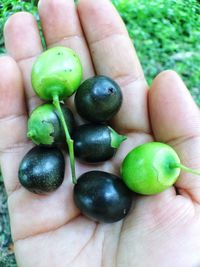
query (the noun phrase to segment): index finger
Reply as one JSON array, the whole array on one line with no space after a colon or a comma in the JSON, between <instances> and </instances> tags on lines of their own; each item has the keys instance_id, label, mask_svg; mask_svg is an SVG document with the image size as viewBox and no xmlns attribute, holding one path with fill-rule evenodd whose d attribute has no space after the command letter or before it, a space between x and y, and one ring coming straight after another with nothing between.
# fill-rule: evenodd
<instances>
[{"instance_id":1,"label":"index finger","mask_svg":"<svg viewBox=\"0 0 200 267\"><path fill-rule=\"evenodd\" d=\"M144 77L143 71L132 43L129 37L125 26L117 11L109 0L80 0L78 6L79 15L90 50L92 56L95 69L97 74L106 75L112 78L118 82L122 89L124 98L123 104L119 112L116 116L114 120L115 127L122 131L139 131L149 133L150 131L147 106L147 84Z\"/></svg>"}]
</instances>

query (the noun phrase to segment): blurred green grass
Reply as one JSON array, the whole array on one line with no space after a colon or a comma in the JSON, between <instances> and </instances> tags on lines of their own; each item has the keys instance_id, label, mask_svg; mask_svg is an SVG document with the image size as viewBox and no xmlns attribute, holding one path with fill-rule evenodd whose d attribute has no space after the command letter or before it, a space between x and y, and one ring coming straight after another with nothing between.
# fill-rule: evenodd
<instances>
[{"instance_id":1,"label":"blurred green grass","mask_svg":"<svg viewBox=\"0 0 200 267\"><path fill-rule=\"evenodd\" d=\"M200 3L196 0L157 0L153 1L139 0L113 0L113 2L125 22L131 38L132 38L149 84L151 84L153 78L161 71L167 69L172 69L177 71L181 76L185 82L198 105L200 105L200 76L199 72L200 60ZM7 201L2 179L0 177L0 267L16 267L16 265L12 249L12 243L10 235L9 218L7 208ZM36 18L40 27L36 4L37 0L28 1L12 0L4 0L0 2L0 53L5 53L3 34L3 25L9 16L16 12L23 11L31 12Z\"/></svg>"},{"instance_id":2,"label":"blurred green grass","mask_svg":"<svg viewBox=\"0 0 200 267\"><path fill-rule=\"evenodd\" d=\"M161 70L172 69L178 72L183 79L198 105L200 105L200 73L199 71L200 65L200 3L195 0L187 0L183 1L179 0L158 0L154 1L138 0L129 1L123 0L113 0L128 29L130 36L134 41L135 46L149 84L151 84L152 80Z\"/></svg>"}]
</instances>

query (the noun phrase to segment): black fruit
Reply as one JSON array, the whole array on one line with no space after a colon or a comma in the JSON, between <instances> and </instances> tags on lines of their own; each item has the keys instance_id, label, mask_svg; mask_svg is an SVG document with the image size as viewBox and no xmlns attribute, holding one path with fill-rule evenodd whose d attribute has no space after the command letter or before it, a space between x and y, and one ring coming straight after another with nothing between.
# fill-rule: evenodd
<instances>
[{"instance_id":1,"label":"black fruit","mask_svg":"<svg viewBox=\"0 0 200 267\"><path fill-rule=\"evenodd\" d=\"M74 199L76 206L81 210L82 214L91 219L100 222L104 222L109 223L118 221L125 217L129 211L131 206L133 193L130 191L119 177L109 173L100 171L92 171L82 174L76 184L74 188Z\"/></svg>"},{"instance_id":2,"label":"black fruit","mask_svg":"<svg viewBox=\"0 0 200 267\"><path fill-rule=\"evenodd\" d=\"M91 78L84 81L78 89L75 96L75 104L78 114L88 121L97 122L105 122L111 119L118 111L121 105L122 101L122 95L121 90L117 83L108 77L104 76L95 76Z\"/></svg>"},{"instance_id":3,"label":"black fruit","mask_svg":"<svg viewBox=\"0 0 200 267\"><path fill-rule=\"evenodd\" d=\"M74 133L73 140L74 138L74 146L75 156L84 161L93 163L98 162L105 161L111 158L115 153L117 149L120 145L122 141L126 140L126 137L118 134L110 127L106 125L89 124L85 124L78 127Z\"/></svg>"},{"instance_id":4,"label":"black fruit","mask_svg":"<svg viewBox=\"0 0 200 267\"><path fill-rule=\"evenodd\" d=\"M34 193L41 194L47 193L55 190L62 184L64 177L65 166L65 162L64 157L61 151L57 148L50 148L37 146L31 149L24 157L20 165L18 174L20 183L28 190Z\"/></svg>"}]
</instances>

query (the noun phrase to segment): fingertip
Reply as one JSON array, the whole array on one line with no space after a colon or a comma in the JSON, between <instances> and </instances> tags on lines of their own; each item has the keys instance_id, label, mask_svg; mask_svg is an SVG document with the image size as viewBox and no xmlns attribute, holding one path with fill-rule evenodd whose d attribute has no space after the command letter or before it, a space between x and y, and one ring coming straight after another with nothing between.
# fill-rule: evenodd
<instances>
[{"instance_id":1,"label":"fingertip","mask_svg":"<svg viewBox=\"0 0 200 267\"><path fill-rule=\"evenodd\" d=\"M158 74L153 81L151 87L149 91L150 99L150 104L152 100L153 101L165 101L165 103L169 103L174 101L174 99L179 99L179 103L180 101L183 106L183 102L188 105L190 104L195 105L194 101L191 95L184 82L180 76L176 71L172 70L165 70Z\"/></svg>"},{"instance_id":2,"label":"fingertip","mask_svg":"<svg viewBox=\"0 0 200 267\"><path fill-rule=\"evenodd\" d=\"M193 99L189 91L181 78L175 71L171 70L166 70L157 75L153 82L150 90L149 91L149 109L150 117L154 133L156 139L161 141L168 142L173 139L176 139L182 136L188 136L193 134L199 132L199 109Z\"/></svg>"},{"instance_id":3,"label":"fingertip","mask_svg":"<svg viewBox=\"0 0 200 267\"><path fill-rule=\"evenodd\" d=\"M154 80L155 80L160 77L163 77L164 75L164 77L169 75L174 76L178 77L176 76L180 77L176 71L170 69L166 69L168 70L165 70L159 73Z\"/></svg>"},{"instance_id":4,"label":"fingertip","mask_svg":"<svg viewBox=\"0 0 200 267\"><path fill-rule=\"evenodd\" d=\"M76 9L75 5L74 0L41 0L39 4L39 13L41 24L47 47L59 46L63 46L68 47L74 50L79 56L83 65L84 77L90 77L94 74L91 60L88 48L82 30Z\"/></svg>"},{"instance_id":5,"label":"fingertip","mask_svg":"<svg viewBox=\"0 0 200 267\"><path fill-rule=\"evenodd\" d=\"M11 56L17 61L25 58L28 57L34 56L42 51L42 46L39 31L37 25L36 19L35 18L31 13L22 11L24 12L18 12L9 17L9 18L5 24L4 29L4 33L5 43L6 49Z\"/></svg>"},{"instance_id":6,"label":"fingertip","mask_svg":"<svg viewBox=\"0 0 200 267\"><path fill-rule=\"evenodd\" d=\"M67 0L69 1L63 0L41 0L38 7L39 14L42 27L46 42L48 46L54 45L59 42L70 37L75 35L78 36L82 36L81 28L79 22L76 12L75 4L73 0Z\"/></svg>"},{"instance_id":7,"label":"fingertip","mask_svg":"<svg viewBox=\"0 0 200 267\"><path fill-rule=\"evenodd\" d=\"M77 8L81 22L85 31L86 36L89 40L89 42L95 42L99 40L107 37L114 33L116 34L121 34L127 36L128 34L127 30L119 14L110 0L95 0L97 1L89 0L79 0Z\"/></svg>"},{"instance_id":8,"label":"fingertip","mask_svg":"<svg viewBox=\"0 0 200 267\"><path fill-rule=\"evenodd\" d=\"M114 5L113 5L111 0L95 0L97 1L89 0L80 0L76 1L78 2L77 6L80 8L89 8L89 10L94 10L95 12L94 7L97 6L104 6L108 4L109 4L114 7Z\"/></svg>"},{"instance_id":9,"label":"fingertip","mask_svg":"<svg viewBox=\"0 0 200 267\"><path fill-rule=\"evenodd\" d=\"M22 26L23 28L24 20L26 20L26 23L32 23L33 19L34 21L34 16L30 13L23 11L21 12L19 12L15 13L9 17L5 23L4 28L4 34L6 38L8 33L8 35L10 34L17 31L18 33L21 29Z\"/></svg>"},{"instance_id":10,"label":"fingertip","mask_svg":"<svg viewBox=\"0 0 200 267\"><path fill-rule=\"evenodd\" d=\"M156 86L158 82L159 84L161 79L162 81L162 83L167 82L167 83L172 82L172 83L175 82L179 81L180 83L180 80L183 84L183 82L181 78L176 71L169 69L167 70L165 70L159 73L154 79L152 83L152 84L151 88L155 88L155 84Z\"/></svg>"}]
</instances>

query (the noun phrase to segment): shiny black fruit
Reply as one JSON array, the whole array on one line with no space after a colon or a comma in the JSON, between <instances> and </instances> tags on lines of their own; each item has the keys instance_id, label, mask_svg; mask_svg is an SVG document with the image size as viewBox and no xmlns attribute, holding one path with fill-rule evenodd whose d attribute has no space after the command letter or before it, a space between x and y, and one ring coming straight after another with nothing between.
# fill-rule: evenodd
<instances>
[{"instance_id":1,"label":"shiny black fruit","mask_svg":"<svg viewBox=\"0 0 200 267\"><path fill-rule=\"evenodd\" d=\"M109 223L118 221L125 217L129 211L131 206L133 193L130 191L119 177L109 173L100 171L91 171L81 175L74 187L74 200L76 205L85 216L95 221Z\"/></svg>"},{"instance_id":2,"label":"shiny black fruit","mask_svg":"<svg viewBox=\"0 0 200 267\"><path fill-rule=\"evenodd\" d=\"M108 77L104 76L95 76L84 81L78 89L75 96L75 104L77 111L81 117L89 121L94 122L105 122L111 119L118 111L121 105L122 101L122 95L121 90L117 83L113 80Z\"/></svg>"},{"instance_id":3,"label":"shiny black fruit","mask_svg":"<svg viewBox=\"0 0 200 267\"><path fill-rule=\"evenodd\" d=\"M93 163L109 160L113 156L120 145L126 138L125 136L121 135L114 131L111 127L106 125L90 124L86 124L78 127L77 128L73 135L75 155L77 157L83 161Z\"/></svg>"},{"instance_id":4,"label":"shiny black fruit","mask_svg":"<svg viewBox=\"0 0 200 267\"><path fill-rule=\"evenodd\" d=\"M64 157L61 151L57 148L50 148L37 146L31 149L24 157L20 165L18 174L20 183L28 190L34 193L41 194L47 193L55 190L62 184L64 177L65 166L65 162Z\"/></svg>"}]
</instances>

